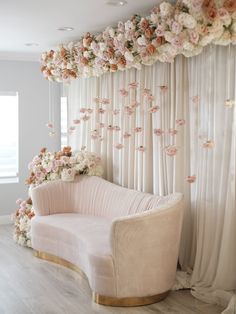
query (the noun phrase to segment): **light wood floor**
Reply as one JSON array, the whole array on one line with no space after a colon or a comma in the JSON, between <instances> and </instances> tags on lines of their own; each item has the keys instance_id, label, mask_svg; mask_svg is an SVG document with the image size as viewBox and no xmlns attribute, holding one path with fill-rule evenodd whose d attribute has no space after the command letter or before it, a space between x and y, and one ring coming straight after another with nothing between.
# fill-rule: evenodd
<instances>
[{"instance_id":1,"label":"light wood floor","mask_svg":"<svg viewBox=\"0 0 236 314\"><path fill-rule=\"evenodd\" d=\"M6 226L0 225L0 314L103 314L161 314L165 313L170 314L216 314L221 313L222 309L216 306L203 303L193 298L188 291L183 291L173 292L163 301L154 305L132 308L115 308L98 305L91 301L91 292L89 288L87 280L76 273L63 267L33 257L32 250L16 245L12 239L12 234L13 230L11 225Z\"/></svg>"}]
</instances>

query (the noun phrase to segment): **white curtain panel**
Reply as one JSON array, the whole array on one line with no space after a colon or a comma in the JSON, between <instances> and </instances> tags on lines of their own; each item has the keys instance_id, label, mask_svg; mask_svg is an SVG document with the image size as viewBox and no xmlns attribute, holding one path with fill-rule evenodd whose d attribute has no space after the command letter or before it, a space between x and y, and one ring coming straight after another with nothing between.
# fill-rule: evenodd
<instances>
[{"instance_id":1,"label":"white curtain panel","mask_svg":"<svg viewBox=\"0 0 236 314\"><path fill-rule=\"evenodd\" d=\"M224 314L236 313L232 311L236 305L234 292L236 288L236 211L235 196L236 184L235 180L236 166L236 109L231 100L235 99L236 47L220 47L210 46L201 55L188 59L180 56L171 64L156 63L152 66L142 66L141 70L132 69L127 71L104 75L97 78L79 78L67 86L68 96L68 124L72 127L68 140L74 151L84 147L101 155L105 170L104 177L117 184L142 191L163 195L177 191L184 193L186 206L179 261L183 269L192 269L191 284L193 295L205 301L219 303L225 306L230 303ZM102 104L102 99L110 99L110 104ZM81 120L80 124L73 124L73 120ZM100 101L93 101L97 96Z\"/></svg>"}]
</instances>

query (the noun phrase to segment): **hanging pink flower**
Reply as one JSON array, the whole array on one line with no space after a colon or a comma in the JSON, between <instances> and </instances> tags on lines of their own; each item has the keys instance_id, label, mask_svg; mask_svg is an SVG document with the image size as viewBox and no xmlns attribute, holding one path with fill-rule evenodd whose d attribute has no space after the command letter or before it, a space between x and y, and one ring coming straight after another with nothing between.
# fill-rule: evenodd
<instances>
[{"instance_id":1,"label":"hanging pink flower","mask_svg":"<svg viewBox=\"0 0 236 314\"><path fill-rule=\"evenodd\" d=\"M129 115L132 115L134 112L135 110L136 109L130 106L125 106L124 108L124 112Z\"/></svg>"},{"instance_id":2,"label":"hanging pink flower","mask_svg":"<svg viewBox=\"0 0 236 314\"><path fill-rule=\"evenodd\" d=\"M129 84L128 83L128 87L131 89L136 89L137 88L139 84L137 82L133 82Z\"/></svg>"},{"instance_id":3,"label":"hanging pink flower","mask_svg":"<svg viewBox=\"0 0 236 314\"><path fill-rule=\"evenodd\" d=\"M170 128L168 131L168 133L172 136L176 135L178 132L176 129Z\"/></svg>"},{"instance_id":4,"label":"hanging pink flower","mask_svg":"<svg viewBox=\"0 0 236 314\"><path fill-rule=\"evenodd\" d=\"M132 135L130 133L126 132L123 134L124 139L125 138L128 138Z\"/></svg>"},{"instance_id":5,"label":"hanging pink flower","mask_svg":"<svg viewBox=\"0 0 236 314\"><path fill-rule=\"evenodd\" d=\"M90 118L91 117L85 114L82 118L81 118L84 122L89 120Z\"/></svg>"},{"instance_id":6,"label":"hanging pink flower","mask_svg":"<svg viewBox=\"0 0 236 314\"><path fill-rule=\"evenodd\" d=\"M186 181L189 183L194 183L196 180L196 175L191 175L193 176L187 176Z\"/></svg>"},{"instance_id":7,"label":"hanging pink flower","mask_svg":"<svg viewBox=\"0 0 236 314\"><path fill-rule=\"evenodd\" d=\"M151 94L151 90L147 88L144 88L143 91L142 95L145 97L149 96Z\"/></svg>"},{"instance_id":8,"label":"hanging pink flower","mask_svg":"<svg viewBox=\"0 0 236 314\"><path fill-rule=\"evenodd\" d=\"M134 132L138 133L143 131L143 128L141 127L135 127Z\"/></svg>"},{"instance_id":9,"label":"hanging pink flower","mask_svg":"<svg viewBox=\"0 0 236 314\"><path fill-rule=\"evenodd\" d=\"M149 113L153 113L157 112L160 108L159 106L153 106L149 108L148 111Z\"/></svg>"},{"instance_id":10,"label":"hanging pink flower","mask_svg":"<svg viewBox=\"0 0 236 314\"><path fill-rule=\"evenodd\" d=\"M154 131L153 131L155 135L160 136L164 133L164 131L160 129L154 129Z\"/></svg>"},{"instance_id":11,"label":"hanging pink flower","mask_svg":"<svg viewBox=\"0 0 236 314\"><path fill-rule=\"evenodd\" d=\"M108 125L107 128L107 130L111 131L115 130L114 129L112 125Z\"/></svg>"},{"instance_id":12,"label":"hanging pink flower","mask_svg":"<svg viewBox=\"0 0 236 314\"><path fill-rule=\"evenodd\" d=\"M97 129L96 129L92 131L91 132L91 137L94 138L95 137L96 139L99 135L99 133Z\"/></svg>"},{"instance_id":13,"label":"hanging pink flower","mask_svg":"<svg viewBox=\"0 0 236 314\"><path fill-rule=\"evenodd\" d=\"M208 140L203 143L203 148L208 148L206 149L210 148L213 148L214 146L214 141L212 140Z\"/></svg>"},{"instance_id":14,"label":"hanging pink flower","mask_svg":"<svg viewBox=\"0 0 236 314\"><path fill-rule=\"evenodd\" d=\"M102 128L106 127L105 126L105 124L103 123L99 123L99 127Z\"/></svg>"},{"instance_id":15,"label":"hanging pink flower","mask_svg":"<svg viewBox=\"0 0 236 314\"><path fill-rule=\"evenodd\" d=\"M160 85L159 87L161 91L162 92L166 92L168 90L168 86L164 85Z\"/></svg>"},{"instance_id":16,"label":"hanging pink flower","mask_svg":"<svg viewBox=\"0 0 236 314\"><path fill-rule=\"evenodd\" d=\"M111 103L110 99L106 98L102 98L104 99L101 99L100 103L106 105L110 104Z\"/></svg>"},{"instance_id":17,"label":"hanging pink flower","mask_svg":"<svg viewBox=\"0 0 236 314\"><path fill-rule=\"evenodd\" d=\"M96 97L92 100L97 104L101 103L100 102L100 98L98 97Z\"/></svg>"},{"instance_id":18,"label":"hanging pink flower","mask_svg":"<svg viewBox=\"0 0 236 314\"><path fill-rule=\"evenodd\" d=\"M101 108L98 108L97 112L100 114L104 114L105 113L105 109Z\"/></svg>"},{"instance_id":19,"label":"hanging pink flower","mask_svg":"<svg viewBox=\"0 0 236 314\"><path fill-rule=\"evenodd\" d=\"M85 108L81 108L80 111L80 113L86 113L87 109Z\"/></svg>"},{"instance_id":20,"label":"hanging pink flower","mask_svg":"<svg viewBox=\"0 0 236 314\"><path fill-rule=\"evenodd\" d=\"M135 149L141 152L144 152L146 150L144 146L140 145L142 146L140 146Z\"/></svg>"},{"instance_id":21,"label":"hanging pink flower","mask_svg":"<svg viewBox=\"0 0 236 314\"><path fill-rule=\"evenodd\" d=\"M121 149L125 146L123 144L119 143L117 144L115 144L114 147L118 149Z\"/></svg>"},{"instance_id":22,"label":"hanging pink flower","mask_svg":"<svg viewBox=\"0 0 236 314\"><path fill-rule=\"evenodd\" d=\"M168 156L172 156L171 157L176 155L178 150L176 146L172 145L168 145L170 146L165 147L165 152Z\"/></svg>"},{"instance_id":23,"label":"hanging pink flower","mask_svg":"<svg viewBox=\"0 0 236 314\"><path fill-rule=\"evenodd\" d=\"M118 126L114 126L113 129L115 131L120 131L122 129Z\"/></svg>"},{"instance_id":24,"label":"hanging pink flower","mask_svg":"<svg viewBox=\"0 0 236 314\"><path fill-rule=\"evenodd\" d=\"M47 128L53 128L53 124L50 122L49 121L46 125Z\"/></svg>"},{"instance_id":25,"label":"hanging pink flower","mask_svg":"<svg viewBox=\"0 0 236 314\"><path fill-rule=\"evenodd\" d=\"M148 102L149 101L153 101L155 99L153 95L151 94L147 95Z\"/></svg>"},{"instance_id":26,"label":"hanging pink flower","mask_svg":"<svg viewBox=\"0 0 236 314\"><path fill-rule=\"evenodd\" d=\"M130 105L130 107L135 108L137 108L140 104L140 103L136 101L132 101Z\"/></svg>"},{"instance_id":27,"label":"hanging pink flower","mask_svg":"<svg viewBox=\"0 0 236 314\"><path fill-rule=\"evenodd\" d=\"M93 109L89 108L87 110L88 115L89 113L90 115L93 111Z\"/></svg>"},{"instance_id":28,"label":"hanging pink flower","mask_svg":"<svg viewBox=\"0 0 236 314\"><path fill-rule=\"evenodd\" d=\"M78 119L74 119L73 122L73 124L77 125L80 124L80 120Z\"/></svg>"},{"instance_id":29,"label":"hanging pink flower","mask_svg":"<svg viewBox=\"0 0 236 314\"><path fill-rule=\"evenodd\" d=\"M118 109L114 109L112 112L113 115L118 115L120 112L120 110Z\"/></svg>"},{"instance_id":30,"label":"hanging pink flower","mask_svg":"<svg viewBox=\"0 0 236 314\"><path fill-rule=\"evenodd\" d=\"M200 96L198 95L194 95L196 96L191 97L192 102L197 105L199 104L200 100Z\"/></svg>"},{"instance_id":31,"label":"hanging pink flower","mask_svg":"<svg viewBox=\"0 0 236 314\"><path fill-rule=\"evenodd\" d=\"M126 97L128 96L128 91L127 90L123 88L124 89L120 89L120 92L121 96Z\"/></svg>"},{"instance_id":32,"label":"hanging pink flower","mask_svg":"<svg viewBox=\"0 0 236 314\"><path fill-rule=\"evenodd\" d=\"M176 122L177 125L180 126L184 125L186 121L183 119L177 119Z\"/></svg>"}]
</instances>

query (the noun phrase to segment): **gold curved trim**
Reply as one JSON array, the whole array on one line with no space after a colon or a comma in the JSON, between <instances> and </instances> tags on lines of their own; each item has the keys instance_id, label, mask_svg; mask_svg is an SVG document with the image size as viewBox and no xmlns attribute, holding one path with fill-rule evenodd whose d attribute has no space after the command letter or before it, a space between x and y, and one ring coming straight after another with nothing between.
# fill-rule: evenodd
<instances>
[{"instance_id":1,"label":"gold curved trim","mask_svg":"<svg viewBox=\"0 0 236 314\"><path fill-rule=\"evenodd\" d=\"M93 292L93 301L99 304L108 306L121 307L122 307L143 306L159 302L166 298L169 292L169 291L163 293L155 295L143 297L132 297L118 298L100 295L96 293Z\"/></svg>"},{"instance_id":2,"label":"gold curved trim","mask_svg":"<svg viewBox=\"0 0 236 314\"><path fill-rule=\"evenodd\" d=\"M125 307L140 306L147 305L159 302L166 298L169 292L169 291L155 295L142 297L133 297L117 298L108 296L104 296L93 292L92 297L94 302L103 305L118 307ZM34 255L39 258L47 261L55 263L68 268L78 273L84 277L87 278L85 274L78 266L71 263L66 260L63 259L51 254L44 252L35 250Z\"/></svg>"},{"instance_id":3,"label":"gold curved trim","mask_svg":"<svg viewBox=\"0 0 236 314\"><path fill-rule=\"evenodd\" d=\"M39 258L47 261L52 262L70 269L78 273L84 277L87 278L83 271L76 265L73 264L68 261L51 254L44 252L35 250L34 253L35 256Z\"/></svg>"}]
</instances>

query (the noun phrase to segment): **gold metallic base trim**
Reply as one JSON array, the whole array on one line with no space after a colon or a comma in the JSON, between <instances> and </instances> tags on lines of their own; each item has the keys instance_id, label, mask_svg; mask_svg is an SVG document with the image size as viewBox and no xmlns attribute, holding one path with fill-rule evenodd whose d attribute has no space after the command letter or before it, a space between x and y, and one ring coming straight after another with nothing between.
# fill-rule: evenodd
<instances>
[{"instance_id":1,"label":"gold metallic base trim","mask_svg":"<svg viewBox=\"0 0 236 314\"><path fill-rule=\"evenodd\" d=\"M169 292L169 291L163 293L151 296L141 297L131 297L119 298L104 296L97 294L93 292L93 301L99 304L108 306L121 307L125 307L142 306L151 304L159 302L166 298Z\"/></svg>"},{"instance_id":2,"label":"gold metallic base trim","mask_svg":"<svg viewBox=\"0 0 236 314\"><path fill-rule=\"evenodd\" d=\"M84 277L87 278L83 271L77 266L73 264L68 261L51 254L44 252L35 250L34 253L35 256L39 258L47 261L52 262L70 269L78 273Z\"/></svg>"},{"instance_id":3,"label":"gold metallic base trim","mask_svg":"<svg viewBox=\"0 0 236 314\"><path fill-rule=\"evenodd\" d=\"M159 302L166 298L169 292L169 291L163 293L151 296L141 297L134 297L118 298L106 296L101 295L94 292L92 297L94 302L103 305L118 307L125 307L140 306L147 305ZM55 263L68 268L78 273L84 277L87 278L83 271L77 266L63 259L51 254L44 252L34 250L34 255L39 258L47 261Z\"/></svg>"}]
</instances>

